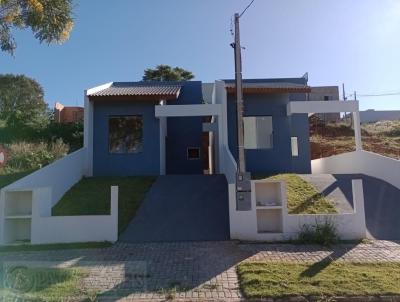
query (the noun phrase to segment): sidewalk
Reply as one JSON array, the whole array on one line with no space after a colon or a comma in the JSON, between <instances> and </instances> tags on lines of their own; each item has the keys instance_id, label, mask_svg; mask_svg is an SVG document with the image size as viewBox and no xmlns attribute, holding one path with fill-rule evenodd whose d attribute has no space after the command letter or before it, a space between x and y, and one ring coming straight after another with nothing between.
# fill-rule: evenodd
<instances>
[{"instance_id":1,"label":"sidewalk","mask_svg":"<svg viewBox=\"0 0 400 302\"><path fill-rule=\"evenodd\" d=\"M241 243L233 241L216 242L147 243L137 244L117 243L112 248L80 250L61 250L38 252L1 253L1 261L54 261L61 266L83 266L89 271L89 275L84 281L82 285L84 289L102 293L98 299L107 301L156 300L171 298L186 300L237 300L242 297L238 287L238 282L235 266L242 261L272 261L315 262L332 258L339 261L360 262L377 262L381 261L400 262L400 244L388 241L375 241L365 244L341 244L329 249L311 245L273 244L261 244Z\"/></svg>"}]
</instances>

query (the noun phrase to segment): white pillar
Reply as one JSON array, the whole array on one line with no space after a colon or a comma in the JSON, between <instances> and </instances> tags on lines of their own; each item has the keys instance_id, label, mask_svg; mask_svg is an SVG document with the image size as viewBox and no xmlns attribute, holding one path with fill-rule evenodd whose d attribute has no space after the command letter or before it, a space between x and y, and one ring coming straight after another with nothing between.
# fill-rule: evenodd
<instances>
[{"instance_id":1,"label":"white pillar","mask_svg":"<svg viewBox=\"0 0 400 302\"><path fill-rule=\"evenodd\" d=\"M361 132L360 117L359 111L356 111L352 113L353 115L353 124L355 135L355 139L356 151L359 151L363 149L362 146Z\"/></svg>"}]
</instances>

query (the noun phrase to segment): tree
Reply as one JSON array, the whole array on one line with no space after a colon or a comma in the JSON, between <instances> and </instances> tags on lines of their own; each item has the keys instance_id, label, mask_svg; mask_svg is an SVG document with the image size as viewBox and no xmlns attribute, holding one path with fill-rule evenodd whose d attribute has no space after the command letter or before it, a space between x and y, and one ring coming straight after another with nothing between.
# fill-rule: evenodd
<instances>
[{"instance_id":1,"label":"tree","mask_svg":"<svg viewBox=\"0 0 400 302\"><path fill-rule=\"evenodd\" d=\"M33 32L34 36L41 42L45 42L49 44L54 42L61 43L68 39L73 26L73 21L71 16L72 12L72 0L0 0L0 44L1 50L9 53L13 55L16 48L16 43L12 34L12 29L21 29L30 28Z\"/></svg>"},{"instance_id":2,"label":"tree","mask_svg":"<svg viewBox=\"0 0 400 302\"><path fill-rule=\"evenodd\" d=\"M23 75L15 75L8 74L4 75L0 75L0 119L5 121L7 126L11 128L30 128L37 129L42 128L49 123L49 110L47 105L44 100L44 93L42 87L34 80Z\"/></svg>"},{"instance_id":3,"label":"tree","mask_svg":"<svg viewBox=\"0 0 400 302\"><path fill-rule=\"evenodd\" d=\"M190 80L194 78L194 76L191 72L178 67L172 68L171 66L167 65L159 65L154 69L146 69L144 72L143 80L146 81L186 81Z\"/></svg>"}]
</instances>

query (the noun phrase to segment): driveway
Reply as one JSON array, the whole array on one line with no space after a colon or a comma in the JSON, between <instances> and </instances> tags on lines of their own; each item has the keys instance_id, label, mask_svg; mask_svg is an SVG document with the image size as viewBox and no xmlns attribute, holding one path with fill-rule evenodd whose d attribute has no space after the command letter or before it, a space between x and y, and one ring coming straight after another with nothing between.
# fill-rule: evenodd
<instances>
[{"instance_id":1,"label":"driveway","mask_svg":"<svg viewBox=\"0 0 400 302\"><path fill-rule=\"evenodd\" d=\"M301 175L302 178L314 184L317 189L333 201L341 213L348 213L352 211L353 204L351 179L363 179L364 200L367 229L371 238L383 240L400 240L400 190L386 182L376 178L360 174L336 174L334 175L326 174L320 175Z\"/></svg>"},{"instance_id":2,"label":"driveway","mask_svg":"<svg viewBox=\"0 0 400 302\"><path fill-rule=\"evenodd\" d=\"M127 242L147 242L190 241L229 240L229 212L227 183L224 175L167 175L158 177L158 178L151 188L136 215L125 231L120 237L120 241Z\"/></svg>"}]
</instances>

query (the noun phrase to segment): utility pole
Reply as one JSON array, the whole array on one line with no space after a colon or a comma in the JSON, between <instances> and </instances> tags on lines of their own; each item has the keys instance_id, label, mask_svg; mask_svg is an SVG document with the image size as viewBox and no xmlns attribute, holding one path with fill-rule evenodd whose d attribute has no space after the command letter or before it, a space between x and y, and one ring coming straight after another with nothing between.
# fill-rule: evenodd
<instances>
[{"instance_id":1,"label":"utility pole","mask_svg":"<svg viewBox=\"0 0 400 302\"><path fill-rule=\"evenodd\" d=\"M239 22L240 16L237 12L234 16L235 32L235 38L232 47L234 48L235 66L235 82L236 94L237 116L237 123L238 159L238 166L236 184L236 202L237 210L251 210L251 178L250 173L246 172L246 166L244 146L244 135L243 112L244 105L243 98L242 75L241 47L240 42L240 27Z\"/></svg>"}]
</instances>

